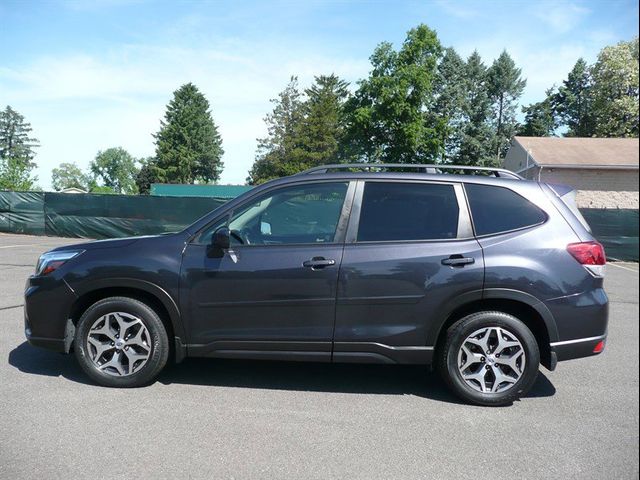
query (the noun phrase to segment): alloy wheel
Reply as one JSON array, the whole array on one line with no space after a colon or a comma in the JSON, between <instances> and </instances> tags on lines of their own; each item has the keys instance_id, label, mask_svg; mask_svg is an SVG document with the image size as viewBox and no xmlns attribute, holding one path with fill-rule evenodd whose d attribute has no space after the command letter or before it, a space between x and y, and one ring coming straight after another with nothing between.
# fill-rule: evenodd
<instances>
[{"instance_id":1,"label":"alloy wheel","mask_svg":"<svg viewBox=\"0 0 640 480\"><path fill-rule=\"evenodd\" d=\"M502 393L513 387L523 375L526 363L526 357L524 349L520 341L515 335L504 328L498 327L485 327L470 334L463 342L458 353L457 363L459 372L462 378L471 388L482 393Z\"/></svg>"},{"instance_id":2,"label":"alloy wheel","mask_svg":"<svg viewBox=\"0 0 640 480\"><path fill-rule=\"evenodd\" d=\"M86 346L89 357L97 369L109 375L119 377L132 375L141 369L147 362L151 353L151 338L148 330L140 318L124 312L111 312L100 317L92 324L87 337Z\"/></svg>"}]
</instances>

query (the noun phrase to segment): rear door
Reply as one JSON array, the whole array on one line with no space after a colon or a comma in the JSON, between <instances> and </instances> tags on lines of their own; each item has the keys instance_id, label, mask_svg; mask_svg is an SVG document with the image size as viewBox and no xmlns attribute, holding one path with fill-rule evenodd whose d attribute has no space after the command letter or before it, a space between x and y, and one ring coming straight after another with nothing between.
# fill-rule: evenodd
<instances>
[{"instance_id":1,"label":"rear door","mask_svg":"<svg viewBox=\"0 0 640 480\"><path fill-rule=\"evenodd\" d=\"M359 180L349 225L339 279L334 338L334 360L410 363L430 362L439 325L447 311L463 300L481 298L484 270L482 251L473 234L463 187L458 183Z\"/></svg>"}]
</instances>

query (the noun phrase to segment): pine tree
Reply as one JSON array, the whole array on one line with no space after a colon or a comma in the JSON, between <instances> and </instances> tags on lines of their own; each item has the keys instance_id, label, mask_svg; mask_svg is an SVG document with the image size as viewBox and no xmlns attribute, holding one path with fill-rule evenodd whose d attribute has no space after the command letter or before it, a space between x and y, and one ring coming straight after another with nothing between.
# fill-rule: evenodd
<instances>
[{"instance_id":1,"label":"pine tree","mask_svg":"<svg viewBox=\"0 0 640 480\"><path fill-rule=\"evenodd\" d=\"M32 177L31 172L36 166L34 161L35 153L34 149L39 146L38 140L30 136L32 129L29 123L25 121L24 117L7 105L5 110L0 112L0 189L13 190L29 190L35 188L36 177Z\"/></svg>"},{"instance_id":2,"label":"pine tree","mask_svg":"<svg viewBox=\"0 0 640 480\"><path fill-rule=\"evenodd\" d=\"M534 103L522 108L523 113L525 113L525 121L518 133L519 135L536 137L553 136L558 126L557 114L554 105L554 100L557 95L553 93L553 89L546 90L546 98L540 102Z\"/></svg>"},{"instance_id":3,"label":"pine tree","mask_svg":"<svg viewBox=\"0 0 640 480\"><path fill-rule=\"evenodd\" d=\"M488 72L478 52L474 51L467 60L464 69L464 88L465 96L463 106L464 124L461 137L460 147L455 157L455 163L474 166L493 165L495 156L492 152L495 136L490 121L492 113L491 108L491 102L488 92Z\"/></svg>"},{"instance_id":4,"label":"pine tree","mask_svg":"<svg viewBox=\"0 0 640 480\"><path fill-rule=\"evenodd\" d=\"M434 114L446 123L446 128L442 129L444 147L442 161L446 163L451 161L455 157L461 146L464 121L465 83L465 62L453 48L447 48L439 65L437 74L434 83Z\"/></svg>"},{"instance_id":5,"label":"pine tree","mask_svg":"<svg viewBox=\"0 0 640 480\"><path fill-rule=\"evenodd\" d=\"M299 133L299 138L301 162L307 168L319 165L340 162L342 157L340 150L344 134L344 104L349 94L347 82L332 74L328 76L323 75L315 77L315 82L309 89L305 90L306 98L302 106L303 117Z\"/></svg>"},{"instance_id":6,"label":"pine tree","mask_svg":"<svg viewBox=\"0 0 640 480\"><path fill-rule=\"evenodd\" d=\"M514 61L505 50L493 63L488 72L488 91L494 107L495 137L494 150L497 164L500 158L505 154L512 136L514 135L518 127L516 116L517 101L522 94L526 85L526 80L521 78L521 69L517 68Z\"/></svg>"},{"instance_id":7,"label":"pine tree","mask_svg":"<svg viewBox=\"0 0 640 480\"><path fill-rule=\"evenodd\" d=\"M174 97L169 103L159 131L155 136L156 142L157 171L161 180L170 183L179 183L192 184L198 182L218 182L223 168L222 156L224 152L221 137L211 115L209 103L203 94L191 82L182 86L174 92Z\"/></svg>"},{"instance_id":8,"label":"pine tree","mask_svg":"<svg viewBox=\"0 0 640 480\"><path fill-rule=\"evenodd\" d=\"M580 58L576 63L566 79L563 82L554 98L554 103L559 115L561 122L569 128L565 136L586 137L593 136L595 127L592 116L592 97L591 93L592 83L589 67L584 59Z\"/></svg>"},{"instance_id":9,"label":"pine tree","mask_svg":"<svg viewBox=\"0 0 640 480\"><path fill-rule=\"evenodd\" d=\"M267 136L258 140L258 145L256 157L246 182L253 185L262 183L271 179L296 173L303 169L302 153L299 133L304 116L303 103L299 89L297 77L293 76L286 87L276 98L270 100L274 105L273 111L265 117L264 121L267 125Z\"/></svg>"}]
</instances>

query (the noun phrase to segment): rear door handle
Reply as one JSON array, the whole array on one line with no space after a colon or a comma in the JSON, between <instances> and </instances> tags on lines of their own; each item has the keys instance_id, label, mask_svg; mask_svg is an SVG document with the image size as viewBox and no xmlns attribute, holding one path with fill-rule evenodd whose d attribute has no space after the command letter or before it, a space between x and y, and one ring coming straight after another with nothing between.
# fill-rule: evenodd
<instances>
[{"instance_id":1,"label":"rear door handle","mask_svg":"<svg viewBox=\"0 0 640 480\"><path fill-rule=\"evenodd\" d=\"M303 266L308 268L317 269L326 268L324 267L335 265L335 260L331 259L326 259L323 257L314 257L311 259L303 262Z\"/></svg>"},{"instance_id":2,"label":"rear door handle","mask_svg":"<svg viewBox=\"0 0 640 480\"><path fill-rule=\"evenodd\" d=\"M458 266L463 267L463 266L475 263L475 259L471 257L466 257L456 254L458 255L452 255L448 258L442 260L441 263L448 266Z\"/></svg>"}]
</instances>

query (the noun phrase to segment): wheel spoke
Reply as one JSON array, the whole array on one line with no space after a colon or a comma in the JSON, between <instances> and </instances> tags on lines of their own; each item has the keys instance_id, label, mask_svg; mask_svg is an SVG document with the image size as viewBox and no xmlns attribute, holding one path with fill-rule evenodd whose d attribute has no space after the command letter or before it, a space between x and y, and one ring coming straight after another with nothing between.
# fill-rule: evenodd
<instances>
[{"instance_id":1,"label":"wheel spoke","mask_svg":"<svg viewBox=\"0 0 640 480\"><path fill-rule=\"evenodd\" d=\"M125 369L121 361L122 353L116 351L113 355L109 361L103 364L98 367L102 370L106 370L108 368L112 368L116 369L119 375L126 375Z\"/></svg>"},{"instance_id":2,"label":"wheel spoke","mask_svg":"<svg viewBox=\"0 0 640 480\"><path fill-rule=\"evenodd\" d=\"M97 339L93 337L88 337L88 342L94 347L96 352L92 359L94 362L98 362L104 353L110 350L114 349L110 342L101 342Z\"/></svg>"},{"instance_id":3,"label":"wheel spoke","mask_svg":"<svg viewBox=\"0 0 640 480\"><path fill-rule=\"evenodd\" d=\"M475 381L480 388L480 392L487 392L486 377L487 371L484 366L481 366L477 372L470 374L463 374L463 379L469 383Z\"/></svg>"},{"instance_id":4,"label":"wheel spoke","mask_svg":"<svg viewBox=\"0 0 640 480\"><path fill-rule=\"evenodd\" d=\"M92 328L89 333L90 335L95 334L108 336L107 337L112 340L115 340L115 333L110 325L110 320L108 315L103 316L98 322L96 322ZM101 328L96 328L96 324L102 321L103 322Z\"/></svg>"},{"instance_id":5,"label":"wheel spoke","mask_svg":"<svg viewBox=\"0 0 640 480\"><path fill-rule=\"evenodd\" d=\"M520 342L514 339L508 340L509 334L502 329L497 327L496 332L498 343L495 350L495 354L499 354L505 350L505 349L520 346Z\"/></svg>"},{"instance_id":6,"label":"wheel spoke","mask_svg":"<svg viewBox=\"0 0 640 480\"><path fill-rule=\"evenodd\" d=\"M461 351L465 355L465 359L463 364L459 366L460 371L463 372L467 370L471 365L476 364L482 362L483 354L475 353L470 350L467 346L463 345L462 344Z\"/></svg>"},{"instance_id":7,"label":"wheel spoke","mask_svg":"<svg viewBox=\"0 0 640 480\"><path fill-rule=\"evenodd\" d=\"M498 366L494 365L492 368L493 373L495 377L492 388L491 387L491 392L494 393L499 391L499 387L504 383L513 384L518 380L510 376L504 374Z\"/></svg>"}]
</instances>

